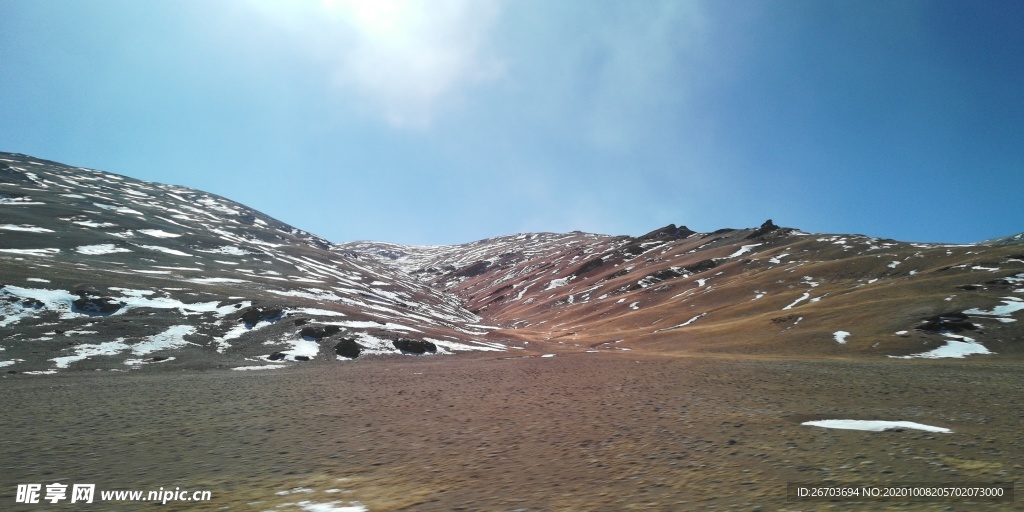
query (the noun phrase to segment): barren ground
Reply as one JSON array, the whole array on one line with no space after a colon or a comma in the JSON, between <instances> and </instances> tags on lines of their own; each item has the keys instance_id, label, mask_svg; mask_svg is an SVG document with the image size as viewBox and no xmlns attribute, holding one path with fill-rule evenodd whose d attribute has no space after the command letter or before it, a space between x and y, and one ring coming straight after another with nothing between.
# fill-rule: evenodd
<instances>
[{"instance_id":1,"label":"barren ground","mask_svg":"<svg viewBox=\"0 0 1024 512\"><path fill-rule=\"evenodd\" d=\"M0 417L0 507L5 510L69 510L71 505L14 505L17 483L95 483L98 490L175 488L212 491L213 502L168 504L168 510L300 510L296 502L348 504L357 501L372 511L407 510L985 510L1020 509L1023 503L913 503L795 502L786 500L786 482L1013 482L1024 477L1024 412L1020 408L1024 377L1020 363L987 361L805 360L709 356L687 357L618 352L562 354L548 358L488 353L425 357L368 357L347 363L312 363L271 371L71 372L49 376L9 375L0 380L5 412ZM904 420L950 428L955 433L842 431L799 425L810 419ZM149 509L149 503L103 503L81 510ZM302 487L313 492L276 493Z\"/></svg>"}]
</instances>

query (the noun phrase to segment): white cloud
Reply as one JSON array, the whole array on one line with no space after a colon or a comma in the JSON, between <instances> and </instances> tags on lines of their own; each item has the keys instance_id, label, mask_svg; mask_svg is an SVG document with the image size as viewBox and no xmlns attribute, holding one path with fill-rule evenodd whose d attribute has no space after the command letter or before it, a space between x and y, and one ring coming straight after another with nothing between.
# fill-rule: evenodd
<instances>
[{"instance_id":1,"label":"white cloud","mask_svg":"<svg viewBox=\"0 0 1024 512\"><path fill-rule=\"evenodd\" d=\"M310 55L332 67L332 80L346 93L351 93L362 109L382 117L396 127L426 127L438 112L455 101L470 88L503 75L503 64L486 52L487 36L498 15L498 4L492 0L322 0L317 2L284 2L251 4L276 23L288 27Z\"/></svg>"}]
</instances>

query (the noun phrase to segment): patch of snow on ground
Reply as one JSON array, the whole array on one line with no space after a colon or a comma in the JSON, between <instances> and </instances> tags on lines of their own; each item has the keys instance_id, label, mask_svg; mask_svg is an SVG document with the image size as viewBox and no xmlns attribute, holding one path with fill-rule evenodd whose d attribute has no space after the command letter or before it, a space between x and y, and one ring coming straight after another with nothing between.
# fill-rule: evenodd
<instances>
[{"instance_id":1,"label":"patch of snow on ground","mask_svg":"<svg viewBox=\"0 0 1024 512\"><path fill-rule=\"evenodd\" d=\"M652 333L656 333L675 329L687 326L699 319L707 315L706 312L698 315L681 324L674 326L653 331Z\"/></svg>"},{"instance_id":2,"label":"patch of snow on ground","mask_svg":"<svg viewBox=\"0 0 1024 512\"><path fill-rule=\"evenodd\" d=\"M461 351L504 351L504 349L482 344L474 345L468 345L463 343L447 340L442 340L424 337L424 340L432 342L440 349L445 349L452 352Z\"/></svg>"},{"instance_id":3,"label":"patch of snow on ground","mask_svg":"<svg viewBox=\"0 0 1024 512\"><path fill-rule=\"evenodd\" d=\"M984 311L976 308L974 309L965 310L964 313L970 315L990 316L1001 317L1007 317L1013 313L1024 309L1024 300L1016 297L1003 297L1003 304L995 307L990 311Z\"/></svg>"},{"instance_id":4,"label":"patch of snow on ground","mask_svg":"<svg viewBox=\"0 0 1024 512\"><path fill-rule=\"evenodd\" d=\"M551 281L545 291L560 287L567 285L570 280L572 280L572 276L563 278L555 279Z\"/></svg>"},{"instance_id":5,"label":"patch of snow on ground","mask_svg":"<svg viewBox=\"0 0 1024 512\"><path fill-rule=\"evenodd\" d=\"M175 357L169 357L158 361L147 361L143 359L126 359L124 362L125 365L134 366L138 366L146 364L150 364L167 362L175 360Z\"/></svg>"},{"instance_id":6,"label":"patch of snow on ground","mask_svg":"<svg viewBox=\"0 0 1024 512\"><path fill-rule=\"evenodd\" d=\"M339 505L342 501L335 501L324 503L317 503L310 501L301 501L293 504L289 503L280 505L279 507L288 506L297 506L305 512L368 512L368 509L357 502L350 502L349 505L343 506Z\"/></svg>"},{"instance_id":7,"label":"patch of snow on ground","mask_svg":"<svg viewBox=\"0 0 1024 512\"><path fill-rule=\"evenodd\" d=\"M639 303L639 301L638 301L630 304L629 305L630 308L634 310L636 310L640 309L638 305Z\"/></svg>"},{"instance_id":8,"label":"patch of snow on ground","mask_svg":"<svg viewBox=\"0 0 1024 512\"><path fill-rule=\"evenodd\" d=\"M969 355L978 354L994 354L985 347L971 338L964 336L948 333L943 335L950 339L946 339L946 345L937 348L930 351L906 356L888 356L892 358L910 359L915 358L937 359L942 358L963 358Z\"/></svg>"},{"instance_id":9,"label":"patch of snow on ground","mask_svg":"<svg viewBox=\"0 0 1024 512\"><path fill-rule=\"evenodd\" d=\"M851 333L844 331L836 331L834 334L834 338L837 343L842 344L846 344L847 338Z\"/></svg>"},{"instance_id":10,"label":"patch of snow on ground","mask_svg":"<svg viewBox=\"0 0 1024 512\"><path fill-rule=\"evenodd\" d=\"M320 348L319 344L315 341L299 338L301 339L292 339L284 340L284 342L291 344L293 348L281 352L289 356L294 360L297 356L304 356L313 359L318 355Z\"/></svg>"},{"instance_id":11,"label":"patch of snow on ground","mask_svg":"<svg viewBox=\"0 0 1024 512\"><path fill-rule=\"evenodd\" d=\"M60 249L56 248L42 248L40 249L0 249L0 252L15 254L38 256L51 256L60 253Z\"/></svg>"},{"instance_id":12,"label":"patch of snow on ground","mask_svg":"<svg viewBox=\"0 0 1024 512\"><path fill-rule=\"evenodd\" d=\"M145 341L139 343L131 347L134 355L146 355L153 352L180 347L189 344L194 344L184 340L183 337L195 333L195 327L184 325L179 325L171 327L159 334L151 336Z\"/></svg>"},{"instance_id":13,"label":"patch of snow on ground","mask_svg":"<svg viewBox=\"0 0 1024 512\"><path fill-rule=\"evenodd\" d=\"M725 258L733 258L738 257L750 251L755 247L759 246L764 244L758 243L760 244L744 245L738 250L732 254Z\"/></svg>"},{"instance_id":14,"label":"patch of snow on ground","mask_svg":"<svg viewBox=\"0 0 1024 512\"><path fill-rule=\"evenodd\" d=\"M783 308L783 310L788 310L790 309L799 303L809 298L810 294L805 292L802 296L794 301L794 302Z\"/></svg>"},{"instance_id":15,"label":"patch of snow on ground","mask_svg":"<svg viewBox=\"0 0 1024 512\"><path fill-rule=\"evenodd\" d=\"M242 283L247 281L238 279L230 278L195 278L193 279L189 279L186 281L202 284L232 283Z\"/></svg>"},{"instance_id":16,"label":"patch of snow on ground","mask_svg":"<svg viewBox=\"0 0 1024 512\"><path fill-rule=\"evenodd\" d=\"M802 423L802 425L823 427L828 428L870 431L879 432L901 429L913 429L941 433L953 433L950 429L905 421L854 420L820 420L818 421L810 421Z\"/></svg>"},{"instance_id":17,"label":"patch of snow on ground","mask_svg":"<svg viewBox=\"0 0 1024 512\"><path fill-rule=\"evenodd\" d=\"M215 249L209 250L199 250L200 252L209 253L213 253L231 255L240 256L254 254L241 248L236 246L223 246Z\"/></svg>"},{"instance_id":18,"label":"patch of snow on ground","mask_svg":"<svg viewBox=\"0 0 1024 512\"><path fill-rule=\"evenodd\" d=\"M156 229L138 229L139 232L153 237L160 238L177 238L183 235L167 232L162 230Z\"/></svg>"},{"instance_id":19,"label":"patch of snow on ground","mask_svg":"<svg viewBox=\"0 0 1024 512\"><path fill-rule=\"evenodd\" d=\"M82 226L87 227L102 228L111 227L115 227L118 225L113 223L107 222L99 222L88 220L83 221L72 221L73 224Z\"/></svg>"},{"instance_id":20,"label":"patch of snow on ground","mask_svg":"<svg viewBox=\"0 0 1024 512\"><path fill-rule=\"evenodd\" d=\"M247 366L230 368L233 370L261 370L278 369L287 367L287 365L262 365L258 366Z\"/></svg>"},{"instance_id":21,"label":"patch of snow on ground","mask_svg":"<svg viewBox=\"0 0 1024 512\"><path fill-rule=\"evenodd\" d=\"M165 253L173 255L182 256L192 257L193 255L178 250L160 246L136 245L142 248Z\"/></svg>"},{"instance_id":22,"label":"patch of snow on ground","mask_svg":"<svg viewBox=\"0 0 1024 512\"><path fill-rule=\"evenodd\" d=\"M888 268L894 269L902 262L898 261L892 261L888 266Z\"/></svg>"},{"instance_id":23,"label":"patch of snow on ground","mask_svg":"<svg viewBox=\"0 0 1024 512\"><path fill-rule=\"evenodd\" d=\"M0 226L0 230L17 231L24 232L47 233L52 233L53 230L35 226L27 225L22 225L4 224Z\"/></svg>"},{"instance_id":24,"label":"patch of snow on ground","mask_svg":"<svg viewBox=\"0 0 1024 512\"><path fill-rule=\"evenodd\" d=\"M99 255L126 252L132 252L130 249L116 247L114 244L99 244L93 245L80 246L75 249L79 254L94 255Z\"/></svg>"},{"instance_id":25,"label":"patch of snow on ground","mask_svg":"<svg viewBox=\"0 0 1024 512\"><path fill-rule=\"evenodd\" d=\"M104 355L115 355L122 351L131 348L123 342L123 338L114 341L97 344L85 344L74 347L76 354L72 356L59 357L50 359L56 363L56 367L63 369L68 368L69 364L73 362L85 359L91 356Z\"/></svg>"},{"instance_id":26,"label":"patch of snow on ground","mask_svg":"<svg viewBox=\"0 0 1024 512\"><path fill-rule=\"evenodd\" d=\"M52 281L46 279L40 278L39 278L32 277L24 279L27 281L34 282L48 283Z\"/></svg>"},{"instance_id":27,"label":"patch of snow on ground","mask_svg":"<svg viewBox=\"0 0 1024 512\"><path fill-rule=\"evenodd\" d=\"M347 316L343 313L329 310L314 308L298 308L300 309L291 310L296 313L300 313L312 316Z\"/></svg>"}]
</instances>

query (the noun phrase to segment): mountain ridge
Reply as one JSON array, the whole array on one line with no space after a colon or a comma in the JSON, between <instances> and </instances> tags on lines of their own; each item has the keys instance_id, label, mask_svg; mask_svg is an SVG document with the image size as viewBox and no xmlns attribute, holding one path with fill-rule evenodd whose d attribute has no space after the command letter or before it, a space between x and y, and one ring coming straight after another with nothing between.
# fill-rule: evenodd
<instances>
[{"instance_id":1,"label":"mountain ridge","mask_svg":"<svg viewBox=\"0 0 1024 512\"><path fill-rule=\"evenodd\" d=\"M9 333L0 345L0 364L15 372L52 372L70 369L128 369L146 367L275 367L309 360L323 362L396 354L502 351L529 357L569 352L642 350L687 353L774 354L789 357L940 357L948 352L961 357L1018 357L1024 337L1016 317L1024 287L1024 258L1017 245L925 244L854 235L812 234L766 222L758 227L699 233L673 223L637 237L583 233L519 233L454 245L420 246L364 241L335 244L223 197L180 186L164 185L9 153L0 154L0 312L0 327Z\"/></svg>"}]
</instances>

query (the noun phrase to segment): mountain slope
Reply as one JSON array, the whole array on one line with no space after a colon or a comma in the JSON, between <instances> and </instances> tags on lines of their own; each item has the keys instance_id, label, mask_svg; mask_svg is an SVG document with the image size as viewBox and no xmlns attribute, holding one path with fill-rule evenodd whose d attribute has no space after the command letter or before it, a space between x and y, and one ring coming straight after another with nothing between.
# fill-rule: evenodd
<instances>
[{"instance_id":1,"label":"mountain slope","mask_svg":"<svg viewBox=\"0 0 1024 512\"><path fill-rule=\"evenodd\" d=\"M921 357L980 354L1021 355L1024 334L1015 316L1024 306L1024 256L1018 246L954 245L907 243L856 235L814 235L776 226L770 220L759 228L698 233L671 225L638 238L592 235L583 233L518 235L450 247L424 248L365 242L342 244L332 250L363 254L363 258L390 265L465 300L466 307L505 329L497 332L553 350L612 350L633 349L852 357L868 356Z\"/></svg>"},{"instance_id":2,"label":"mountain slope","mask_svg":"<svg viewBox=\"0 0 1024 512\"><path fill-rule=\"evenodd\" d=\"M1024 332L1018 319L1024 307L1024 255L1017 244L942 245L898 242L859 235L815 235L765 222L761 227L699 233L673 224L639 237L581 233L526 233L449 246L419 247L379 242L332 243L227 199L189 188L151 183L15 154L0 153L0 364L9 372L53 372L65 369L198 368L252 366L307 360L332 361L361 355L518 349L525 356L565 352L641 350L675 354L701 352L798 357L1017 357L1024 353Z\"/></svg>"},{"instance_id":3,"label":"mountain slope","mask_svg":"<svg viewBox=\"0 0 1024 512\"><path fill-rule=\"evenodd\" d=\"M387 267L328 252L329 242L224 198L188 188L144 182L104 172L67 166L22 155L0 153L0 332L0 363L12 371L51 371L66 368L129 368L156 361L164 365L202 367L264 360L331 359L340 340L349 340L345 355L354 356L353 343L365 353L398 353L393 341L403 337L430 341L439 352L500 349L500 345L482 340L487 332L470 326L479 318L460 307L456 299ZM424 343L407 349L431 348Z\"/></svg>"}]
</instances>

